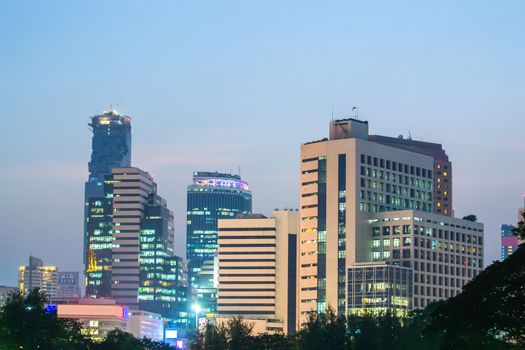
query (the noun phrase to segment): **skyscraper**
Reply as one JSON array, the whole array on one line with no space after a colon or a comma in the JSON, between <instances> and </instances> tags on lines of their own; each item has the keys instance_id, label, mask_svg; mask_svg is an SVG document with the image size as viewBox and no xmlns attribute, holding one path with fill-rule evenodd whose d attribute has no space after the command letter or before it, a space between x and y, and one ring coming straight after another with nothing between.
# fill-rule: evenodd
<instances>
[{"instance_id":1,"label":"skyscraper","mask_svg":"<svg viewBox=\"0 0 525 350\"><path fill-rule=\"evenodd\" d=\"M184 259L174 255L174 238L173 213L167 207L166 201L153 192L148 198L144 211L144 216L141 224L140 237L140 284L138 292L139 305L140 309L161 314L165 320L170 321L170 327L184 327L188 321L188 294L187 266Z\"/></svg>"},{"instance_id":2,"label":"skyscraper","mask_svg":"<svg viewBox=\"0 0 525 350\"><path fill-rule=\"evenodd\" d=\"M89 172L88 180L85 184L84 248L84 259L86 278L88 273L92 273L92 277L100 280L88 287L87 294L93 296L106 297L110 296L109 284L100 282L109 280L109 271L107 267L110 263L111 231L111 212L107 212L109 199L104 197L104 177L111 173L111 169L117 167L127 167L131 165L131 117L123 116L111 109L100 115L93 116L89 125L93 134L91 159L88 166ZM97 262L99 267L95 267L94 262Z\"/></svg>"},{"instance_id":3,"label":"skyscraper","mask_svg":"<svg viewBox=\"0 0 525 350\"><path fill-rule=\"evenodd\" d=\"M37 288L44 292L48 298L55 298L58 294L58 270L56 266L49 266L43 265L43 261L37 257L29 256L29 265L19 267L19 291L25 294L29 293L32 289Z\"/></svg>"},{"instance_id":4,"label":"skyscraper","mask_svg":"<svg viewBox=\"0 0 525 350\"><path fill-rule=\"evenodd\" d=\"M216 309L215 294L209 291L214 289L209 278L198 277L204 262L213 263L217 250L217 242L218 220L235 218L237 214L250 214L252 209L252 196L247 183L238 175L214 172L194 172L193 177L193 183L187 187L187 254L190 284L204 313L214 313ZM198 281L204 281L204 285L199 285Z\"/></svg>"},{"instance_id":5,"label":"skyscraper","mask_svg":"<svg viewBox=\"0 0 525 350\"><path fill-rule=\"evenodd\" d=\"M347 314L358 304L349 293L348 283L359 279L348 281L349 272L355 277L356 269L348 271L361 263L381 262L412 269L413 291L402 295L412 298L407 306L424 307L430 302L455 295L468 280L479 273L483 265L483 224L451 218L451 186L447 188L447 199L436 200L436 186L445 183L450 186L451 164L441 145L369 135L367 122L350 118L330 122L330 138L306 143L301 146L301 167L299 260L299 319L303 323L309 313L325 311L329 305L340 314ZM437 210L435 206L450 209L446 212ZM393 270L382 267L378 270L387 271Z\"/></svg>"},{"instance_id":6,"label":"skyscraper","mask_svg":"<svg viewBox=\"0 0 525 350\"><path fill-rule=\"evenodd\" d=\"M174 255L174 237L173 214L167 207L166 201L157 194L157 186L153 179L147 172L135 167L113 168L110 175L105 175L103 201L90 201L95 205L88 208L100 213L94 222L98 224L103 223L105 229L93 230L93 235L88 237L90 254L88 261L86 295L91 296L101 296L101 292L107 293L120 304L161 314L166 321L176 323L187 323L187 274L186 265L183 259Z\"/></svg>"}]
</instances>

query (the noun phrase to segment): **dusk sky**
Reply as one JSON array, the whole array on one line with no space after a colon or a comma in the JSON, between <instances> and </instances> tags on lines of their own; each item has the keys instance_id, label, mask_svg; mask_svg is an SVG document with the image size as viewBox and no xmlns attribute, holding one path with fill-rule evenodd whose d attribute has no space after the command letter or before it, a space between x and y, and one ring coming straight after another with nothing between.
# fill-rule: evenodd
<instances>
[{"instance_id":1,"label":"dusk sky","mask_svg":"<svg viewBox=\"0 0 525 350\"><path fill-rule=\"evenodd\" d=\"M83 215L83 194L91 148L91 134L87 126L90 116L98 114L112 104L117 111L132 116L132 164L151 173L176 217L176 253L185 256L186 189L195 170L237 172L252 186L254 211L269 214L273 208L297 208L299 199L299 152L301 143L327 137L332 107L336 118L351 116L352 106L359 106L359 118L369 122L371 133L393 136L411 134L413 139L442 143L453 163L454 209L458 217L473 213L485 224L485 264L499 257L499 224L516 222L525 189L525 1L348 2L214 1L185 2L173 1L32 1L1 1L0 6L0 83L1 127L0 150L0 284L16 286L18 265L26 264L30 253L61 269L82 271Z\"/></svg>"}]
</instances>

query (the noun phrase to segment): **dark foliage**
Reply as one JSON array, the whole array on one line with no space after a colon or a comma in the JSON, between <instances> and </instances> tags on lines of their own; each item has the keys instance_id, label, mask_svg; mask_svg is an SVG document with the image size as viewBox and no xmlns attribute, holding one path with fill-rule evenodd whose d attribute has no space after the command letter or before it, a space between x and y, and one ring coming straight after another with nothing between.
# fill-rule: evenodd
<instances>
[{"instance_id":1,"label":"dark foliage","mask_svg":"<svg viewBox=\"0 0 525 350\"><path fill-rule=\"evenodd\" d=\"M161 342L157 342L147 339L138 339L128 333L118 330L112 331L102 343L93 343L91 339L82 334L80 324L73 320L57 318L56 313L45 311L46 298L44 294L37 289L33 289L27 296L17 293L11 294L6 302L0 309L0 350L18 350L22 349L31 350L35 349L44 350L164 350L171 349L168 345Z\"/></svg>"},{"instance_id":2,"label":"dark foliage","mask_svg":"<svg viewBox=\"0 0 525 350\"><path fill-rule=\"evenodd\" d=\"M425 334L430 334L439 339L441 349L462 349L466 348L487 349L525 348L525 247L523 243L514 254L502 262L497 261L483 271L465 286L461 294L440 303L432 313L430 324L427 328Z\"/></svg>"}]
</instances>

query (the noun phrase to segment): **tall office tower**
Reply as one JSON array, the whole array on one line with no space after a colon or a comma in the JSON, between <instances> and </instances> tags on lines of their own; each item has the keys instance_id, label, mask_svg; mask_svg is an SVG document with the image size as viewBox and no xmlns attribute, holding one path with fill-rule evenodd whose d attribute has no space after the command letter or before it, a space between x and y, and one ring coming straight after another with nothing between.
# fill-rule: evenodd
<instances>
[{"instance_id":1,"label":"tall office tower","mask_svg":"<svg viewBox=\"0 0 525 350\"><path fill-rule=\"evenodd\" d=\"M80 289L79 284L79 272L58 272L58 289L57 298L77 298L81 297Z\"/></svg>"},{"instance_id":2,"label":"tall office tower","mask_svg":"<svg viewBox=\"0 0 525 350\"><path fill-rule=\"evenodd\" d=\"M240 215L235 219L219 220L219 247L218 254L219 264L218 301L217 306L218 322L233 316L241 316L254 324L255 333L274 332L294 333L296 326L296 279L297 235L299 223L297 211L277 210L272 212L272 218L267 218L261 214Z\"/></svg>"},{"instance_id":3,"label":"tall office tower","mask_svg":"<svg viewBox=\"0 0 525 350\"><path fill-rule=\"evenodd\" d=\"M111 213L103 210L108 207L107 198L104 197L104 177L111 173L111 168L126 167L131 166L131 117L119 115L116 111L111 109L103 114L92 117L89 125L93 134L91 159L88 166L89 170L89 176L85 186L84 248L84 261L86 278L89 273L96 275L98 280L97 284L92 284L86 291L88 295L95 297L110 297L110 290L104 287L110 285L104 282L110 279L109 270L103 268L111 264L108 254L111 244ZM93 264L98 261L97 267Z\"/></svg>"},{"instance_id":4,"label":"tall office tower","mask_svg":"<svg viewBox=\"0 0 525 350\"><path fill-rule=\"evenodd\" d=\"M213 286L209 284L209 279L197 277L204 263L212 264L217 251L217 238L218 220L235 218L237 214L250 214L252 209L252 196L247 183L241 180L240 176L236 175L214 172L193 172L193 183L187 187L187 252L190 286L196 295L196 299L205 314L213 314L216 309L216 297ZM199 285L199 281L204 282L204 285Z\"/></svg>"},{"instance_id":5,"label":"tall office tower","mask_svg":"<svg viewBox=\"0 0 525 350\"><path fill-rule=\"evenodd\" d=\"M434 162L433 166L434 174L433 207L435 213L449 216L453 216L452 187L452 164L441 144L432 143L412 140L411 138L405 139L401 136L397 138L377 135L370 135L367 140L383 144L388 146L407 150L413 152L427 155L433 158Z\"/></svg>"},{"instance_id":6,"label":"tall office tower","mask_svg":"<svg viewBox=\"0 0 525 350\"><path fill-rule=\"evenodd\" d=\"M384 215L410 209L416 214L408 213L402 217L412 217L416 221L422 217L433 222L446 222L453 226L468 227L473 231L471 245L475 248L476 262L471 261L471 275L477 273L477 269L482 267L482 225L439 215L431 216L434 211L434 189L436 160L434 156L398 147L393 147L369 138L367 122L349 118L330 122L330 138L306 143L301 146L301 178L299 258L299 298L298 315L300 322L304 322L308 314L314 312L324 312L329 305L340 314L347 314L349 310L348 299L348 268L357 264L377 260L377 254L372 252L373 236L372 222ZM379 259L402 267L415 268L415 250L412 238L408 250L397 258L401 248L397 247L390 257L387 253ZM458 243L455 236L444 241L434 239L438 250L424 257L433 266L440 259L452 259L451 253L445 250ZM430 285L425 280L425 287L435 288L434 279L438 275L425 274L425 278L430 277ZM462 249L467 248L462 240L464 231L459 230ZM433 233L440 234L438 228L432 227L430 233L433 238ZM424 307L420 297L414 307ZM464 282L461 278L459 284L455 279L453 287ZM420 275L413 273L414 282ZM465 262L459 258L460 266Z\"/></svg>"},{"instance_id":7,"label":"tall office tower","mask_svg":"<svg viewBox=\"0 0 525 350\"><path fill-rule=\"evenodd\" d=\"M105 177L103 198L94 209L100 209L101 222L109 222L110 227L105 227L105 230L93 230L93 236L88 236L90 250L87 279L87 295L92 296L91 291L109 291L109 296L115 299L117 303L161 314L166 321L176 324L187 323L187 274L186 265L183 259L174 255L174 237L173 214L167 207L166 201L157 194L157 185L148 173L138 168L113 168L111 174ZM100 253L97 257L93 252ZM104 276L101 271L107 272Z\"/></svg>"},{"instance_id":8,"label":"tall office tower","mask_svg":"<svg viewBox=\"0 0 525 350\"><path fill-rule=\"evenodd\" d=\"M140 309L161 314L165 320L170 321L170 327L175 326L176 328L185 326L188 320L188 292L187 269L186 263L183 258L174 255L174 237L173 214L167 207L166 201L158 195L153 193L148 197L148 201L144 209L144 216L141 223L140 240L140 284L138 295Z\"/></svg>"},{"instance_id":9,"label":"tall office tower","mask_svg":"<svg viewBox=\"0 0 525 350\"><path fill-rule=\"evenodd\" d=\"M19 291L25 294L29 293L32 289L37 288L44 292L48 298L55 298L58 293L58 270L56 266L48 266L44 265L41 259L31 256L29 256L29 266L19 266Z\"/></svg>"},{"instance_id":10,"label":"tall office tower","mask_svg":"<svg viewBox=\"0 0 525 350\"><path fill-rule=\"evenodd\" d=\"M515 226L506 224L501 224L501 260L505 260L510 255L516 251L519 245L519 241L518 237L513 234L513 229L514 231Z\"/></svg>"}]
</instances>

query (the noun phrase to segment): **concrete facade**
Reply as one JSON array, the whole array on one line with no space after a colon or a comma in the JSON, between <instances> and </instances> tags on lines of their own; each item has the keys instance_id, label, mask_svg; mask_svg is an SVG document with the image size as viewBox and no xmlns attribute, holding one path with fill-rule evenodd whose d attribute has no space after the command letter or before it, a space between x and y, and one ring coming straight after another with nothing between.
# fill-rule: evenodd
<instances>
[{"instance_id":1,"label":"concrete facade","mask_svg":"<svg viewBox=\"0 0 525 350\"><path fill-rule=\"evenodd\" d=\"M296 322L295 318L296 258L296 240L298 228L298 211L278 210L272 212L272 218L267 218L261 215L244 215L234 219L219 221L218 251L219 267L217 316L218 323L234 316L241 316L249 321L253 321L257 325L256 332L263 330L269 332L281 331L286 333L295 331Z\"/></svg>"},{"instance_id":2,"label":"concrete facade","mask_svg":"<svg viewBox=\"0 0 525 350\"><path fill-rule=\"evenodd\" d=\"M454 234L460 233L460 240L440 238L434 240L447 247L475 248L476 253L470 256L443 251L424 259L426 264L437 265L440 258L459 259L452 268L460 268L464 263L463 258L467 258L466 276L454 277L453 287L438 288L440 281L444 283L445 276L437 273L420 273L415 269L420 267L421 259L414 257L413 252L421 250L414 245L416 240L429 238L412 237L409 245L410 257L406 260L395 260L390 256L384 260L405 267L414 269L414 307L423 307L430 301L454 295L463 284L479 272L483 263L482 241L483 225L451 218L452 211L438 212L437 207L444 208L443 196L437 199L436 186L445 182L451 187L451 165L441 145L407 140L393 142L391 138L368 135L368 122L352 119L331 121L330 128L330 138L306 143L301 146L300 183L300 213L298 293L297 319L303 324L309 313L324 312L330 306L339 314L348 314L348 299L347 269L358 263L378 261L384 259L374 259L372 222L396 217L403 211L408 211L402 217L412 217L411 222L405 222L412 232L418 224L413 221L423 217L431 235L449 228L439 227L440 223L454 227ZM418 295L415 288L422 288L419 281L420 275L431 279L423 288L430 288L430 294ZM447 208L452 204L451 192L447 192L447 203ZM462 242L463 235L477 241ZM447 169L445 174L443 166L446 162Z\"/></svg>"}]
</instances>

